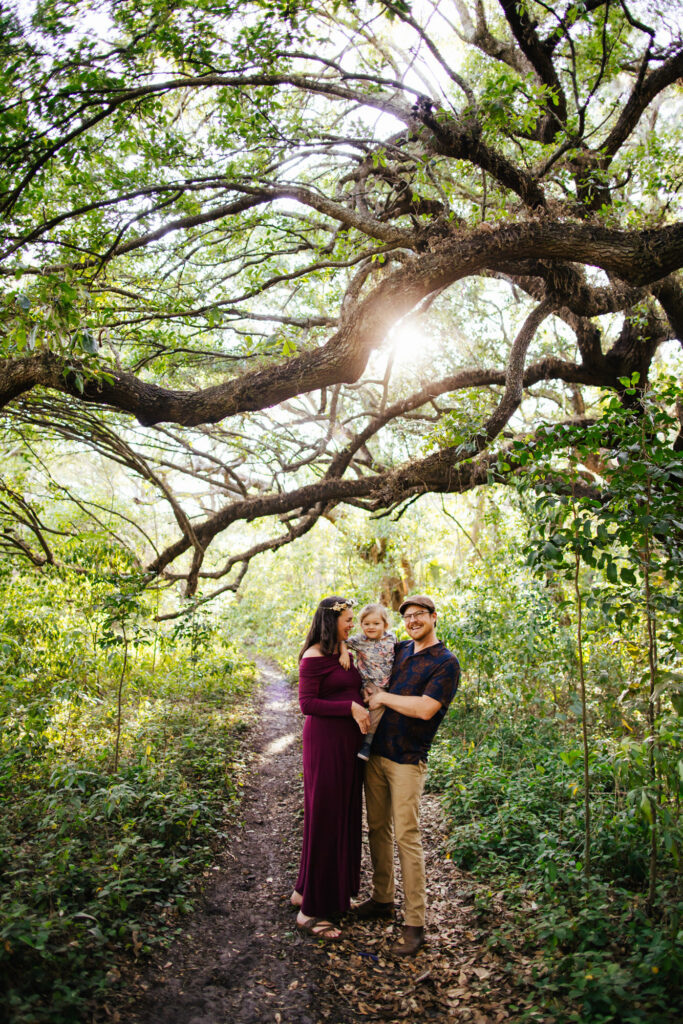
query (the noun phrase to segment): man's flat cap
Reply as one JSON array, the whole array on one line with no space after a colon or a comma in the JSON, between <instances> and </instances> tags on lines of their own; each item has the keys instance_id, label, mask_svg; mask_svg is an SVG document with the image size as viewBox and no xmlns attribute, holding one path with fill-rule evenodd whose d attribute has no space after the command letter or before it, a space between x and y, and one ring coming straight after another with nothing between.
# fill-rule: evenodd
<instances>
[{"instance_id":1,"label":"man's flat cap","mask_svg":"<svg viewBox=\"0 0 683 1024\"><path fill-rule=\"evenodd\" d=\"M405 599L400 606L399 613L402 614L407 607L411 605L416 605L426 609L433 614L436 610L435 604L431 597L424 595L413 595Z\"/></svg>"}]
</instances>

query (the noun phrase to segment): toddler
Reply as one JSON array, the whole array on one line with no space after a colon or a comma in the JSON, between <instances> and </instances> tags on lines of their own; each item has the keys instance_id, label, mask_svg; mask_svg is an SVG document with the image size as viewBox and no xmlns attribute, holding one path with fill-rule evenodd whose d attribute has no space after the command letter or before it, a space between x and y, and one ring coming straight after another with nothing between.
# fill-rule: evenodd
<instances>
[{"instance_id":1,"label":"toddler","mask_svg":"<svg viewBox=\"0 0 683 1024\"><path fill-rule=\"evenodd\" d=\"M382 604L372 603L362 608L359 617L362 633L349 637L347 641L341 643L340 664L344 669L348 669L350 664L349 649L355 652L357 667L362 679L365 698L380 689L385 689L388 684L394 660L394 647L397 641L393 632L388 629L389 623L387 611ZM381 707L370 711L370 729L366 736L357 756L365 761L369 760L371 745L377 727L385 709Z\"/></svg>"}]
</instances>

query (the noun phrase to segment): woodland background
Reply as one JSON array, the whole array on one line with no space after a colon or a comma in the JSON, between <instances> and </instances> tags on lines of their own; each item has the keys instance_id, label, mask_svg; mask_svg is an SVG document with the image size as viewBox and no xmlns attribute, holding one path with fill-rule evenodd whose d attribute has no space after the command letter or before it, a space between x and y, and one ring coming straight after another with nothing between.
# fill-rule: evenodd
<instances>
[{"instance_id":1,"label":"woodland background","mask_svg":"<svg viewBox=\"0 0 683 1024\"><path fill-rule=\"evenodd\" d=\"M254 651L269 653L294 679L298 649L316 602L330 592L385 602L400 635L397 608L406 592L429 592L439 605L439 635L462 660L463 684L430 758L429 785L441 794L448 826L443 852L502 894L513 915L491 925L490 944L534 961L533 982L518 1018L629 1024L675 1021L681 997L683 649L680 603L683 515L681 124L683 57L679 3L538 2L187 3L48 1L0 7L0 391L3 461L0 473L0 973L3 1007L15 1024L68 1024L100 1005L124 957L142 959L173 936L218 845L230 843L249 766L248 730L255 712Z\"/></svg>"}]
</instances>

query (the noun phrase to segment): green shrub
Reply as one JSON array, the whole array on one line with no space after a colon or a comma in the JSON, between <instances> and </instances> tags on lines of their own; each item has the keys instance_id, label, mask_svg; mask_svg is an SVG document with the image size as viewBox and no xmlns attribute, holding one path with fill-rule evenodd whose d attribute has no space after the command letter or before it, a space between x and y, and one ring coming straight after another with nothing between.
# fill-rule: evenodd
<instances>
[{"instance_id":1,"label":"green shrub","mask_svg":"<svg viewBox=\"0 0 683 1024\"><path fill-rule=\"evenodd\" d=\"M677 754L683 735L679 718L662 722L660 820L660 880L656 908L648 914L646 896L651 827L643 797L646 782L644 750L638 742L595 741L590 757L592 792L592 877L583 876L583 753L571 746L562 721L523 712L513 721L501 705L500 710L486 706L477 711L455 706L430 757L429 786L441 791L449 829L447 848L454 861L507 891L513 918L493 932L491 942L504 956L506 949L524 947L536 965L527 1014L520 1019L537 1019L538 1008L564 1022L650 1024L676 1021L683 974L683 946L680 941L683 910L678 873L679 851L683 846L683 829L675 810L680 799L680 783L676 783Z\"/></svg>"},{"instance_id":2,"label":"green shrub","mask_svg":"<svg viewBox=\"0 0 683 1024\"><path fill-rule=\"evenodd\" d=\"M4 811L0 827L0 988L7 1015L16 1024L73 1024L112 982L112 969L123 952L139 955L172 933L176 918L187 909L199 873L212 857L212 847L235 812L246 769L239 741L249 720L254 668L214 634L205 639L198 671L195 647L160 637L156 651L146 647L133 652L124 693L118 772L111 767L117 709L113 697L122 662L119 652L89 651L94 671L88 685L63 675L64 661L58 650L41 667L40 656L15 644L5 655L5 679L13 681L1 698L0 793ZM52 643L68 647L68 621ZM21 664L35 675L32 681L16 673ZM27 626L14 621L15 632Z\"/></svg>"}]
</instances>

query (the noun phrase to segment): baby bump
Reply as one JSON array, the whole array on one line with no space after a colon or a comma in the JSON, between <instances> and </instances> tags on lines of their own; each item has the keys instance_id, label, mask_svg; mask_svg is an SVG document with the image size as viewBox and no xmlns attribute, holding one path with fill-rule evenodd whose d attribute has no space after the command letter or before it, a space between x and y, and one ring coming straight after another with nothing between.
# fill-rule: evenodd
<instances>
[{"instance_id":1,"label":"baby bump","mask_svg":"<svg viewBox=\"0 0 683 1024\"><path fill-rule=\"evenodd\" d=\"M304 724L303 736L304 762L311 760L325 762L333 762L340 758L354 757L362 741L362 736L358 726L351 716L338 718L318 716L308 716Z\"/></svg>"}]
</instances>

